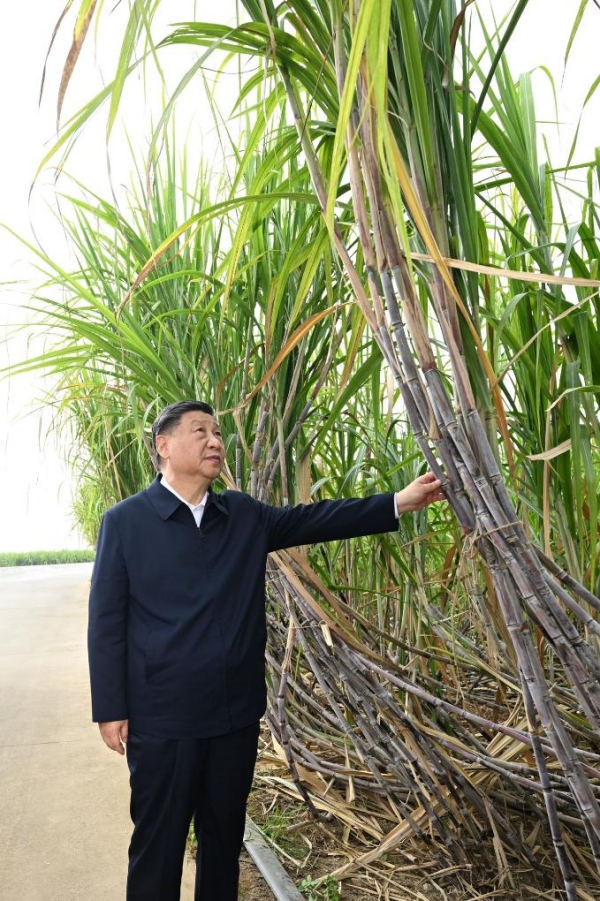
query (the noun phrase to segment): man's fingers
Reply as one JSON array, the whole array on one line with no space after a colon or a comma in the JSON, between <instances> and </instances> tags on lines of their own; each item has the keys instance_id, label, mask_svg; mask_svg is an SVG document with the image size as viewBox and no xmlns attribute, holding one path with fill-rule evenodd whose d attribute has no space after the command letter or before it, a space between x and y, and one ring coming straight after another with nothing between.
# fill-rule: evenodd
<instances>
[{"instance_id":1,"label":"man's fingers","mask_svg":"<svg viewBox=\"0 0 600 901\"><path fill-rule=\"evenodd\" d=\"M416 478L412 484L414 486L428 494L439 489L442 483L430 470L428 472Z\"/></svg>"},{"instance_id":2,"label":"man's fingers","mask_svg":"<svg viewBox=\"0 0 600 901\"><path fill-rule=\"evenodd\" d=\"M416 480L419 484L417 489L418 493L415 497L420 495L420 499L426 503L443 498L443 495L440 489L442 482L434 477L432 473L428 473Z\"/></svg>"},{"instance_id":3,"label":"man's fingers","mask_svg":"<svg viewBox=\"0 0 600 901\"><path fill-rule=\"evenodd\" d=\"M112 750L122 755L125 753L124 744L127 740L128 734L128 720L104 723L99 723L99 728L102 738L107 746Z\"/></svg>"},{"instance_id":4,"label":"man's fingers","mask_svg":"<svg viewBox=\"0 0 600 901\"><path fill-rule=\"evenodd\" d=\"M441 485L441 481L435 480L436 481L426 486L427 493L425 498L427 502L433 502L445 499L445 495L440 489Z\"/></svg>"},{"instance_id":5,"label":"man's fingers","mask_svg":"<svg viewBox=\"0 0 600 901\"><path fill-rule=\"evenodd\" d=\"M396 506L399 514L416 511L421 509L434 501L444 500L445 496L441 489L442 482L431 472L427 472L417 478L402 490L396 494Z\"/></svg>"},{"instance_id":6,"label":"man's fingers","mask_svg":"<svg viewBox=\"0 0 600 901\"><path fill-rule=\"evenodd\" d=\"M124 751L123 746L121 742L120 736L117 734L112 733L103 735L104 740L107 746L112 750L123 755Z\"/></svg>"},{"instance_id":7,"label":"man's fingers","mask_svg":"<svg viewBox=\"0 0 600 901\"><path fill-rule=\"evenodd\" d=\"M118 753L123 754L124 752L123 746L121 742L120 737L119 737L112 734L108 735L103 735L104 742L110 749Z\"/></svg>"}]
</instances>

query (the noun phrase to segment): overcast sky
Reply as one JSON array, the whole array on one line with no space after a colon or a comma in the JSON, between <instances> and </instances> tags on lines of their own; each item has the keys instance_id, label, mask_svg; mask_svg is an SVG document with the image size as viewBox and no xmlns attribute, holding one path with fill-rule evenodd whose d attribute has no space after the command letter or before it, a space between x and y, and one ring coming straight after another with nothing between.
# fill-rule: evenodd
<instances>
[{"instance_id":1,"label":"overcast sky","mask_svg":"<svg viewBox=\"0 0 600 901\"><path fill-rule=\"evenodd\" d=\"M0 74L3 134L0 150L0 221L31 239L31 218L46 248L62 252L60 231L46 210L51 194L52 173L45 173L27 200L35 172L54 133L55 105L58 80L71 36L72 24L63 30L52 56L44 99L38 108L38 96L43 61L64 0L30 0L26 3L3 4L0 33ZM0 523L0 551L62 548L83 546L70 518L71 490L68 472L61 460L65 449L52 433L50 417L37 409L43 386L39 377L27 376L0 383L0 491L3 513ZM543 65L552 69L559 95L560 115L563 125L560 140L551 124L546 127L552 143L553 162L566 155L577 117L587 91L598 74L598 40L600 33L600 11L590 2L564 77L563 62L569 30L580 0L532 0L512 42L509 55L514 74ZM14 239L3 233L0 247L0 321L0 341L8 329L22 319L27 296L26 287L7 287L6 282L35 278L25 252ZM117 42L102 41L99 61L89 51L76 68L66 105L67 116L100 85L97 61L110 78ZM80 141L74 161L80 177L102 193L107 183L100 123ZM578 159L591 159L595 143L600 143L597 124L600 119L600 95L593 98L584 118ZM533 78L539 118L552 119L551 93L546 77L539 71ZM233 21L236 0L223 0L217 5L197 2L198 17ZM192 5L186 0L169 0L169 21L181 21ZM133 130L138 116L140 134L147 112L138 104L128 109L128 118ZM111 164L126 169L128 157L113 145ZM23 343L11 345L11 360L23 352ZM509 4L495 0L493 5L496 16ZM0 344L1 366L7 359L7 344ZM224 90L221 101L226 110L232 96Z\"/></svg>"},{"instance_id":2,"label":"overcast sky","mask_svg":"<svg viewBox=\"0 0 600 901\"><path fill-rule=\"evenodd\" d=\"M4 6L0 18L0 73L3 137L0 147L0 221L33 242L32 224L45 252L64 260L66 252L59 225L51 212L53 171L43 172L29 195L38 166L55 138L56 100L60 75L72 36L73 19L60 31L50 59L42 104L38 101L43 64L55 24L65 4L63 0L33 0ZM85 547L71 517L71 481L64 458L68 449L64 438L53 431L51 408L41 409L39 401L47 387L39 373L0 381L0 494L3 512L0 522L0 551ZM27 282L36 283L40 278L31 265L31 255L9 233L2 232L0 255L0 366L32 353L30 331L15 340L13 328L27 317ZM111 80L119 46L101 31L98 54L92 52L93 34L88 35L89 47L78 62L65 102L63 122L102 86L102 79ZM101 195L109 189L102 118L98 118L83 134L69 160L68 169ZM110 162L114 183L126 182L129 164L124 142L117 132L111 144ZM129 134L144 134L148 116L140 101L141 91L132 90L136 100L125 104ZM202 13L205 19L235 22L235 0L223 0ZM191 16L192 0L169 0L167 23ZM206 134L192 133L195 148L204 143L206 155L214 155L214 135L211 128ZM227 112L234 97L223 78L222 102ZM209 105L196 121L210 123ZM120 30L118 11L113 33ZM13 337L9 343L3 342L9 332ZM128 4L120 4L120 10L126 13Z\"/></svg>"}]
</instances>

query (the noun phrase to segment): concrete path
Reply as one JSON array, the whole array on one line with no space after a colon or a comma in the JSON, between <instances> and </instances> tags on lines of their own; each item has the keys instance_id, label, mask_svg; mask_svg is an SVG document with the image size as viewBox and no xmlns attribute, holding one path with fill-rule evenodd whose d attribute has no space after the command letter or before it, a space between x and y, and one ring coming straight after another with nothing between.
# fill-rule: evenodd
<instances>
[{"instance_id":1,"label":"concrete path","mask_svg":"<svg viewBox=\"0 0 600 901\"><path fill-rule=\"evenodd\" d=\"M90 722L88 681L85 644L87 600L91 563L52 566L0 568L0 901L124 901L128 840L130 835L128 773L125 759L104 747L95 725ZM192 900L193 864L186 862L181 901Z\"/></svg>"}]
</instances>

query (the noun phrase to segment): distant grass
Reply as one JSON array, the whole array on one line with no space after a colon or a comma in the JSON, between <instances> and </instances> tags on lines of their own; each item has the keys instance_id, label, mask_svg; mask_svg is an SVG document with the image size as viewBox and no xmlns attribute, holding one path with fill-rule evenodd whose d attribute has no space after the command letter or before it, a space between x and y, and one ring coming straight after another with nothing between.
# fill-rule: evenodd
<instances>
[{"instance_id":1,"label":"distant grass","mask_svg":"<svg viewBox=\"0 0 600 901\"><path fill-rule=\"evenodd\" d=\"M89 550L32 551L26 552L8 552L0 553L0 567L71 563L88 562L93 561L95 557L95 551Z\"/></svg>"}]
</instances>

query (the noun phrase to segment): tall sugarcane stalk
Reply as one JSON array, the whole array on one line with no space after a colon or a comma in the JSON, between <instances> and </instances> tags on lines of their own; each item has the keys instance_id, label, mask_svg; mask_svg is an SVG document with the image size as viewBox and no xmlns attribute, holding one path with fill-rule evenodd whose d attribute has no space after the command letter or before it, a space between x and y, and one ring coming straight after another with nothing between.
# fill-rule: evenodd
<instances>
[{"instance_id":1,"label":"tall sugarcane stalk","mask_svg":"<svg viewBox=\"0 0 600 901\"><path fill-rule=\"evenodd\" d=\"M460 522L485 564L516 656L527 718L551 833L567 897L575 900L577 894L538 733L541 727L564 774L600 873L600 808L594 787L581 763L548 686L533 635L539 631L556 654L585 714L596 729L600 724L600 665L595 648L579 634L562 608L565 591L552 591L553 584L525 533L511 501L477 411L462 346L458 309L468 317L444 260L448 247L440 247L433 232L440 219L430 205L420 170L405 161L371 85L376 82L365 40L347 128L346 146L352 197L367 272L371 305L361 287L356 298L397 381L414 431L433 472L442 477L443 488ZM454 393L451 397L442 382L414 286L409 249L398 242L398 223L390 220L384 192L377 133L381 131L405 200L425 246L434 259L429 294L444 341L454 381ZM354 288L357 276L335 220L331 218L331 196L310 139L305 115L286 66L277 51L276 20L260 3L269 30L270 50L278 65L321 208ZM348 90L342 6L336 5L334 44L340 103ZM423 808L442 835L440 816L449 812L438 784L437 811L427 805ZM353 4L354 22L358 22L367 4L357 0ZM321 668L305 644L304 650L313 673ZM465 790L464 782L446 775L457 794ZM375 776L371 757L362 752L355 733L355 746ZM412 817L404 810L401 816L420 834ZM412 10L401 2L406 22L412 19ZM567 606L573 611L577 606L572 599ZM325 678L319 680L326 696ZM366 710L366 722L375 722ZM387 336L395 338L395 349ZM592 618L581 611L588 623Z\"/></svg>"}]
</instances>

